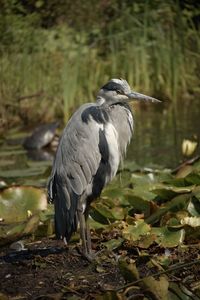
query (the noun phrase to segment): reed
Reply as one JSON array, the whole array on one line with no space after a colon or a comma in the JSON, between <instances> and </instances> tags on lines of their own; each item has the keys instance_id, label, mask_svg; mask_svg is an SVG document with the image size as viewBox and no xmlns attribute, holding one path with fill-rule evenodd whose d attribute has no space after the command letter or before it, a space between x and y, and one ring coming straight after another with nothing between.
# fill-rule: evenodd
<instances>
[{"instance_id":1,"label":"reed","mask_svg":"<svg viewBox=\"0 0 200 300\"><path fill-rule=\"evenodd\" d=\"M127 79L136 90L156 96L157 95L169 98L175 102L177 98L188 92L198 92L199 75L198 71L200 54L200 38L197 30L191 20L182 16L179 7L175 7L175 14L167 4L162 6L159 11L153 11L147 0L143 17L130 15L129 12L125 12L121 19L111 25L106 35L100 35L91 47L87 40L87 32L77 33L62 26L57 29L49 29L47 34L39 33L38 48L34 47L34 51L30 51L30 38L27 45L24 39L23 49L15 51L13 45L11 49L0 49L0 100L1 104L0 117L5 119L5 123L12 119L13 114L19 113L22 104L16 99L42 91L42 96L29 102L31 108L26 110L27 116L30 112L34 115L28 118L28 122L37 121L45 117L46 120L62 116L66 122L74 109L84 102L93 101L97 89L111 77L122 77ZM55 33L59 33L59 39L54 38ZM79 37L74 39L75 33ZM38 42L34 38L34 43ZM176 17L179 17L178 23Z\"/></svg>"}]
</instances>

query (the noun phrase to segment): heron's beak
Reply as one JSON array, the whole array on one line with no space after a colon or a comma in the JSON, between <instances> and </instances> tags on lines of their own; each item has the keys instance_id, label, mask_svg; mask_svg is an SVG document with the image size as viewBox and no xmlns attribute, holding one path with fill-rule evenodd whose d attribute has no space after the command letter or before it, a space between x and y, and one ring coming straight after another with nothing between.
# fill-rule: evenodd
<instances>
[{"instance_id":1,"label":"heron's beak","mask_svg":"<svg viewBox=\"0 0 200 300\"><path fill-rule=\"evenodd\" d=\"M130 100L135 100L146 101L150 101L154 103L155 102L161 102L161 101L155 98L142 94L136 92L132 92L128 94L127 95Z\"/></svg>"}]
</instances>

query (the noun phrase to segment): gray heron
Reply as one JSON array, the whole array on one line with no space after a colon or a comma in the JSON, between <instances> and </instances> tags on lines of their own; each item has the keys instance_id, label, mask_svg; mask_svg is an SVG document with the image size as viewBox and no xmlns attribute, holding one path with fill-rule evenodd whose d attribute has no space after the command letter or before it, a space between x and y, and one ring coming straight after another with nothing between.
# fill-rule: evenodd
<instances>
[{"instance_id":1,"label":"gray heron","mask_svg":"<svg viewBox=\"0 0 200 300\"><path fill-rule=\"evenodd\" d=\"M88 225L87 220L89 212L90 203L100 196L102 190L112 179L116 175L120 162L125 155L127 146L131 139L134 127L134 122L132 112L128 102L134 99L155 102L160 102L157 99L132 91L126 80L120 79L112 79L99 90L95 103L91 103L83 104L72 116L65 128L60 139L48 185L48 192L50 199L54 202L55 210L55 225L56 237L68 242L75 231L80 224L80 236L82 243L82 252L84 256L90 259L92 255L90 231Z\"/></svg>"}]
</instances>

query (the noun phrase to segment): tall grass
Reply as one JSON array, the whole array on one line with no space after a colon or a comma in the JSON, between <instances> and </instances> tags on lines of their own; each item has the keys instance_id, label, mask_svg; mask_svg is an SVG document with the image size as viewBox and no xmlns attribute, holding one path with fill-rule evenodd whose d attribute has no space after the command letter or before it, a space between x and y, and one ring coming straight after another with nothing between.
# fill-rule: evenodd
<instances>
[{"instance_id":1,"label":"tall grass","mask_svg":"<svg viewBox=\"0 0 200 300\"><path fill-rule=\"evenodd\" d=\"M125 77L134 89L152 95L166 97L174 101L179 97L188 92L198 92L199 76L198 71L200 54L200 39L198 31L193 25L192 21L182 17L180 9L176 6L176 13L172 12L167 5L159 11L153 11L149 7L147 0L142 21L135 16L125 14L119 22L110 27L106 36L100 35L93 45L88 45L86 32L77 33L63 26L40 33L39 46L30 52L30 39L27 47L25 38L23 50L15 51L13 44L11 49L1 49L0 56L0 116L4 124L13 124L15 115L20 115L25 123L45 121L58 117L62 117L66 121L76 107L85 102L93 101L98 88L106 82L110 77ZM37 97L28 97L38 93ZM179 22L175 21L179 15Z\"/></svg>"}]
</instances>

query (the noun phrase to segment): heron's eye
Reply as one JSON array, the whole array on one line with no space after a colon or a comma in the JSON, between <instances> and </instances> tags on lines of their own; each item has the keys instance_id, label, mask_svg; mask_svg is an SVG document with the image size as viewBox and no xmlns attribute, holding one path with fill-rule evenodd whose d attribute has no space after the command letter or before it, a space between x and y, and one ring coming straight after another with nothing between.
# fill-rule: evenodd
<instances>
[{"instance_id":1,"label":"heron's eye","mask_svg":"<svg viewBox=\"0 0 200 300\"><path fill-rule=\"evenodd\" d=\"M116 90L116 93L119 94L123 94L122 90Z\"/></svg>"}]
</instances>

